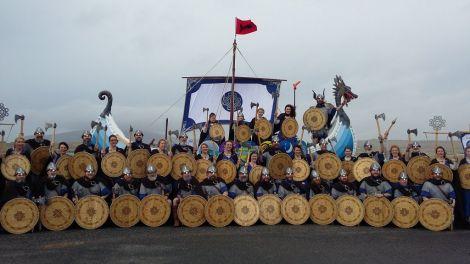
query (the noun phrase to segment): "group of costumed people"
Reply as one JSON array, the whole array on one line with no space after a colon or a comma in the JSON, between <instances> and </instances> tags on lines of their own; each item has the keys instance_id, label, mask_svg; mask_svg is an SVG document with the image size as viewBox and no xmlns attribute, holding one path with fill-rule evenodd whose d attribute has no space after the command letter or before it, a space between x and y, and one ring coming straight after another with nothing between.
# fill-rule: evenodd
<instances>
[{"instance_id":1,"label":"group of costumed people","mask_svg":"<svg viewBox=\"0 0 470 264\"><path fill-rule=\"evenodd\" d=\"M398 146L394 145L386 152L383 137L379 136L380 149L374 150L370 142L365 142L363 152L354 157L352 148L346 147L341 160L354 161L363 158L372 158L376 161L370 165L370 175L359 182L348 181L348 171L341 169L335 180L325 180L314 168L314 164L320 155L327 153L336 154L327 149L328 143L325 139L329 123L336 112L343 107L345 102L338 107L326 107L323 95L319 94L315 96L318 108L324 108L328 121L325 130L312 133L312 140L319 145L319 150L312 153L305 154L301 145L296 145L290 155L293 160L300 159L305 160L312 168L309 177L302 181L295 181L293 167L285 167L283 179L273 180L267 165L274 155L286 152L278 145L283 136L279 129L286 118L296 118L294 105L286 105L284 113L277 114L273 126L273 134L269 138L259 139L256 130L252 135L252 142L272 142L266 149L250 152L246 161L242 161L236 152L234 145L234 124L230 125L229 139L218 138L216 143L223 145L223 151L217 157L210 155L209 146L204 142L211 139L209 135L212 125L218 123L216 115L212 113L202 129L198 146L200 151L188 144L188 136L184 133L178 134L179 143L169 146L167 140L159 139L155 147L143 142L144 133L138 129L133 135L135 139L123 149L118 147L118 136L109 135L109 146L103 149L92 143L92 135L87 130L81 137L83 142L75 148L74 153L87 152L95 156L98 161L111 152L119 152L125 155L133 150L146 149L150 154L161 153L171 156L181 153L188 153L196 159L205 159L211 162L206 172L206 178L201 181L195 178L195 173L187 164L180 167L181 177L177 180L170 175L160 175L156 167L150 164L146 166L146 177L136 178L129 167L124 168L121 177L112 178L103 174L100 168L95 169L91 164L86 166L84 176L78 179L66 179L58 173L56 163L59 158L69 152L69 145L65 142L60 142L57 149L51 149L50 159L44 171L38 175L31 172L27 175L24 168L18 167L15 172L15 180L10 180L0 177L1 205L14 198L23 197L30 199L40 204L45 204L50 197L59 196L68 197L75 203L80 199L89 195L100 196L110 202L117 197L124 194L132 194L141 199L151 194L164 195L172 206L174 225L179 227L180 223L176 212L181 200L190 195L200 195L207 199L215 195L224 195L234 198L239 195L250 195L254 197L260 197L267 194L276 194L282 199L290 194L302 194L307 200L319 194L329 194L335 199L347 194L357 196L363 200L370 196L383 197L391 199L403 196L411 197L419 203L426 199L437 198L444 200L454 207L459 203L463 220L470 222L470 194L458 186L458 177L454 177L454 183L443 179L443 171L437 166L432 167L429 179L422 184L413 183L405 172L401 172L398 183L391 183L383 177L381 169L384 163L390 160L401 160L406 164L411 158L424 155L418 142L408 144L403 155ZM15 154L25 155L29 160L31 151L42 146L53 146L50 141L44 138L44 131L39 127L34 133L34 138L26 140L20 136L15 139L14 146L8 150L2 158ZM465 157L460 162L447 158L445 149L440 146L435 149L435 155L430 164L442 164L449 167L455 174L459 165L470 163L470 147L465 148ZM226 159L237 167L237 177L231 182L225 182L221 176L217 174L216 163ZM263 119L264 109L260 107L251 122L245 122L243 114L237 113L237 125L246 124L254 128L258 119ZM249 172L257 166L263 166L259 180L255 183L249 183Z\"/></svg>"}]
</instances>

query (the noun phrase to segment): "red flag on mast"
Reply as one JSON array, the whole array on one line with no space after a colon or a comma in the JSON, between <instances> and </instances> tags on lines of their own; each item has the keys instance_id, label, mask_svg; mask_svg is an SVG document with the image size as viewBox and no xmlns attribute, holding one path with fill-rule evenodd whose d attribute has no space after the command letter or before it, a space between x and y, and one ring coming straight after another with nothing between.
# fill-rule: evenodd
<instances>
[{"instance_id":1,"label":"red flag on mast","mask_svg":"<svg viewBox=\"0 0 470 264\"><path fill-rule=\"evenodd\" d=\"M236 34L241 35L249 34L250 33L257 31L257 26L250 20L241 20L237 18L236 19Z\"/></svg>"}]
</instances>

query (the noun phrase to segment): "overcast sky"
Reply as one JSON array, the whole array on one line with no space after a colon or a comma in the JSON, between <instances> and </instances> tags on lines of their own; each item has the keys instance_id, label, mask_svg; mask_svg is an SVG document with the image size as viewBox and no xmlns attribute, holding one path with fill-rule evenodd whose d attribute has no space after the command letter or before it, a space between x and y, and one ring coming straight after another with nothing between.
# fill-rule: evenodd
<instances>
[{"instance_id":1,"label":"overcast sky","mask_svg":"<svg viewBox=\"0 0 470 264\"><path fill-rule=\"evenodd\" d=\"M180 77L203 75L230 49L234 34L234 17L253 20L258 26L257 32L237 38L238 45L258 77L268 77L288 80L281 87L280 107L293 101L292 81L302 80L297 92L297 101L300 123L303 112L312 104L312 89L319 91L326 87L328 100L332 102L331 88L334 76L338 73L359 97L346 110L359 139L375 138L377 134L374 114L384 112L387 118L383 130L395 116L399 119L389 138L404 139L406 128L416 128L420 131L429 131L429 119L438 114L448 121L444 131L469 130L470 69L470 1L451 0L393 1L252 1L178 1L172 0L144 1L90 0L72 1L0 0L0 99L10 110L10 115L3 122L11 123L15 113L26 114L25 134L30 135L36 127L52 121L58 123L58 132L87 129L91 120L97 117L106 104L97 98L99 90L108 89L114 94L113 117L124 131L131 123L136 128L164 133L164 117L170 118L171 128L180 128L184 99L179 102L161 119L149 125L184 94L186 82ZM227 75L231 57L227 56L209 75ZM240 59L237 63L237 74L241 76L253 76L247 64ZM18 126L13 129L10 141L19 130Z\"/></svg>"}]
</instances>

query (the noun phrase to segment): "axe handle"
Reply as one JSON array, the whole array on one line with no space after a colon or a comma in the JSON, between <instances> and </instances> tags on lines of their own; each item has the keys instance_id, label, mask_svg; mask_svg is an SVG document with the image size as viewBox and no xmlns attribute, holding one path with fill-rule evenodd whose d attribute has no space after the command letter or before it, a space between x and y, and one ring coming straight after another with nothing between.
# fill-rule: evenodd
<instances>
[{"instance_id":1,"label":"axe handle","mask_svg":"<svg viewBox=\"0 0 470 264\"><path fill-rule=\"evenodd\" d=\"M127 152L128 157L130 156L132 149L132 142L131 140L132 132L133 131L129 130L129 139L128 154Z\"/></svg>"},{"instance_id":2,"label":"axe handle","mask_svg":"<svg viewBox=\"0 0 470 264\"><path fill-rule=\"evenodd\" d=\"M394 125L394 122L391 123L391 124L385 132L384 135L384 139L385 141L388 137L389 133L391 129Z\"/></svg>"},{"instance_id":3,"label":"axe handle","mask_svg":"<svg viewBox=\"0 0 470 264\"><path fill-rule=\"evenodd\" d=\"M411 144L411 133L408 133L408 145Z\"/></svg>"},{"instance_id":4,"label":"axe handle","mask_svg":"<svg viewBox=\"0 0 470 264\"><path fill-rule=\"evenodd\" d=\"M196 127L194 127L193 130L193 150L197 150L196 135Z\"/></svg>"},{"instance_id":5,"label":"axe handle","mask_svg":"<svg viewBox=\"0 0 470 264\"><path fill-rule=\"evenodd\" d=\"M20 122L20 136L23 137L24 137L24 130L23 132L24 124L24 119L21 119Z\"/></svg>"},{"instance_id":6,"label":"axe handle","mask_svg":"<svg viewBox=\"0 0 470 264\"><path fill-rule=\"evenodd\" d=\"M299 141L298 140L298 144L302 144L301 143L303 139L304 134L304 130L302 127L301 137Z\"/></svg>"},{"instance_id":7,"label":"axe handle","mask_svg":"<svg viewBox=\"0 0 470 264\"><path fill-rule=\"evenodd\" d=\"M106 149L107 139L107 129L104 130L103 143L102 150L105 150Z\"/></svg>"},{"instance_id":8,"label":"axe handle","mask_svg":"<svg viewBox=\"0 0 470 264\"><path fill-rule=\"evenodd\" d=\"M169 139L168 138L168 118L166 118L165 125L165 140Z\"/></svg>"},{"instance_id":9,"label":"axe handle","mask_svg":"<svg viewBox=\"0 0 470 264\"><path fill-rule=\"evenodd\" d=\"M376 123L379 137L380 135L381 137L381 130L379 122L379 120L380 119L376 118Z\"/></svg>"}]
</instances>

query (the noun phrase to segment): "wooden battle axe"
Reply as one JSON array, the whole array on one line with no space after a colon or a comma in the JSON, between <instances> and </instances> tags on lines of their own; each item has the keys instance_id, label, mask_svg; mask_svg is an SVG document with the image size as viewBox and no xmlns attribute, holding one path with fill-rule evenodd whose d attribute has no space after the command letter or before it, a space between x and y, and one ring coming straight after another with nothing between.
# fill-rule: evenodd
<instances>
[{"instance_id":1,"label":"wooden battle axe","mask_svg":"<svg viewBox=\"0 0 470 264\"><path fill-rule=\"evenodd\" d=\"M25 117L26 116L22 115L15 114L15 118L14 119L16 124L18 120L21 120L20 125L20 131L19 136L24 136L23 127L24 129L24 123Z\"/></svg>"},{"instance_id":2,"label":"wooden battle axe","mask_svg":"<svg viewBox=\"0 0 470 264\"><path fill-rule=\"evenodd\" d=\"M411 142L411 134L414 134L416 137L418 132L417 128L413 129L407 129L408 140L408 144L412 143Z\"/></svg>"},{"instance_id":3,"label":"wooden battle axe","mask_svg":"<svg viewBox=\"0 0 470 264\"><path fill-rule=\"evenodd\" d=\"M385 114L383 113L380 114L375 114L375 117L374 117L376 121L377 128L379 137L382 135L380 126L379 121L380 118L384 119L382 120L385 121Z\"/></svg>"}]
</instances>

